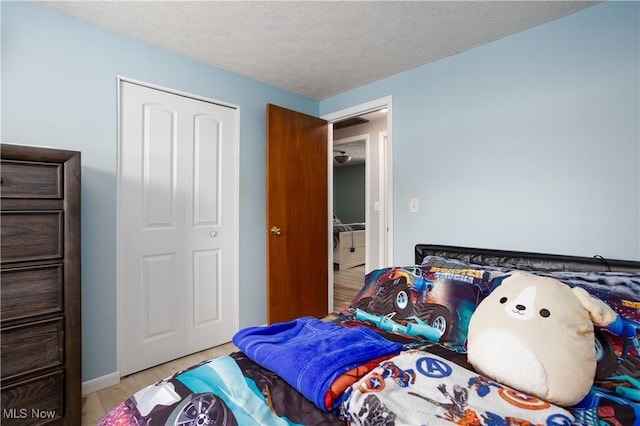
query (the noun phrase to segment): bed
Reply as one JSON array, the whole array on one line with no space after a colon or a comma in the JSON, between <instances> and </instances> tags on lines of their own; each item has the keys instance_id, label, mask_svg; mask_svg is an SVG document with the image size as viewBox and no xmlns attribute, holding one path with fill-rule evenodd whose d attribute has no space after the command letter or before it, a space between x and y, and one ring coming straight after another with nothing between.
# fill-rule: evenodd
<instances>
[{"instance_id":1,"label":"bed","mask_svg":"<svg viewBox=\"0 0 640 426\"><path fill-rule=\"evenodd\" d=\"M640 425L640 365L638 335L640 328L640 262L469 248L420 244L415 247L415 264L389 267L367 273L362 288L349 307L333 320L301 318L289 322L243 329L233 337L241 351L201 363L136 392L108 413L100 425L206 425L277 425L281 424L330 425L456 424L467 425ZM523 270L542 275L555 275L571 286L583 286L609 303L631 326L632 334L619 336L600 331L608 350L588 395L579 403L569 407L557 406L508 388L475 372L466 361L465 336L469 318L493 281L517 270Z\"/></svg>"},{"instance_id":2,"label":"bed","mask_svg":"<svg viewBox=\"0 0 640 426\"><path fill-rule=\"evenodd\" d=\"M345 224L334 219L333 229L334 267L339 270L344 270L365 264L365 223L353 223Z\"/></svg>"}]
</instances>

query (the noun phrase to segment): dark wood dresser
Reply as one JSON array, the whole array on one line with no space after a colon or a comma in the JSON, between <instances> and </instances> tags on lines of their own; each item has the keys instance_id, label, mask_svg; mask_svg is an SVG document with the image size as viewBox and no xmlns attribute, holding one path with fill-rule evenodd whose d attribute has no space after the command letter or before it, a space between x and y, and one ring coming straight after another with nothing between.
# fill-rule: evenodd
<instances>
[{"instance_id":1,"label":"dark wood dresser","mask_svg":"<svg viewBox=\"0 0 640 426\"><path fill-rule=\"evenodd\" d=\"M81 424L81 316L80 187L81 159L80 152L1 144L0 218L1 236L0 244L1 274L0 314L1 320L1 351L0 356L2 410L0 420L1 425L63 424L76 426Z\"/></svg>"}]
</instances>

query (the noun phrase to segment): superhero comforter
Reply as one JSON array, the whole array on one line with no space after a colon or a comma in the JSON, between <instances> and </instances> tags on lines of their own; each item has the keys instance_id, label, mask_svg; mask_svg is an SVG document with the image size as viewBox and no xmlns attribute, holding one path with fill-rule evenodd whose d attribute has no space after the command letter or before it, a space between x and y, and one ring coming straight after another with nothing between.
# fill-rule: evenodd
<instances>
[{"instance_id":1,"label":"superhero comforter","mask_svg":"<svg viewBox=\"0 0 640 426\"><path fill-rule=\"evenodd\" d=\"M431 352L415 350L396 352L397 346L386 344L392 350L374 351L350 369L343 360L340 367L324 366L335 378L323 392L325 397L314 404L298 389L304 380L295 380L293 387L281 376L254 362L241 351L202 363L139 391L115 408L101 421L100 425L342 425L350 424L371 425L436 425L450 422L456 424L519 424L572 425L573 418L568 411L501 386ZM311 362L281 364L301 373L315 360L321 366L324 352L317 351ZM342 328L348 334L364 332L365 341L352 344L371 344L367 328ZM460 423L481 418L489 422Z\"/></svg>"},{"instance_id":2,"label":"superhero comforter","mask_svg":"<svg viewBox=\"0 0 640 426\"><path fill-rule=\"evenodd\" d=\"M349 388L342 407L345 418L359 425L392 425L434 425L451 423L465 425L571 425L575 420L569 411L541 400L516 391L475 373L448 360L426 351L409 350L384 362Z\"/></svg>"},{"instance_id":3,"label":"superhero comforter","mask_svg":"<svg viewBox=\"0 0 640 426\"><path fill-rule=\"evenodd\" d=\"M598 330L596 346L606 359L589 395L575 407L559 407L509 388L477 374L466 361L464 342L469 317L492 283L492 274L465 266L445 267L441 264L388 268L373 272L366 277L365 285L348 310L332 324L307 317L266 327L253 327L240 331L233 339L241 352L207 361L139 391L108 413L99 425L276 425L283 424L326 425L451 425L640 425L640 365L638 335L640 328L640 299L637 295L637 280L623 286L630 291L600 292L600 296L620 313L621 323L618 330ZM438 330L439 343L429 341L432 329Z\"/></svg>"}]
</instances>

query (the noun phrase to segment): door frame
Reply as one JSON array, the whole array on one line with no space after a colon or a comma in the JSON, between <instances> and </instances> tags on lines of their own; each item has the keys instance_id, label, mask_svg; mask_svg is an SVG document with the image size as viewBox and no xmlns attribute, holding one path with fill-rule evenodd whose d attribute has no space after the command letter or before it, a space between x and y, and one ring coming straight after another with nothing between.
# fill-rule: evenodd
<instances>
[{"instance_id":1,"label":"door frame","mask_svg":"<svg viewBox=\"0 0 640 426\"><path fill-rule=\"evenodd\" d=\"M236 194L234 205L234 215L238 216L240 209L239 183L240 179L239 173L240 137L240 119L241 115L240 106L187 92L169 88L124 76L116 75L116 106L117 112L116 116L117 126L116 153L116 313L117 317L116 324L116 373L118 377L118 381L112 384L117 384L121 375L122 339L124 326L122 313L123 283L120 261L120 214L121 210L120 201L120 192L121 172L120 168L121 160L121 145L122 141L121 130L121 82L136 84L148 88L196 100L231 108L236 111L236 133L237 137L235 149L235 158L236 164L232 187ZM234 259L232 272L236 305L235 310L234 326L237 331L239 327L240 301L239 262L240 245L239 236L239 220L237 219L233 231L235 242Z\"/></svg>"},{"instance_id":2,"label":"door frame","mask_svg":"<svg viewBox=\"0 0 640 426\"><path fill-rule=\"evenodd\" d=\"M333 312L333 295L334 291L333 268L333 239L332 228L333 200L333 122L360 115L385 108L387 109L387 128L386 132L387 142L381 151L381 162L370 167L384 168L384 185L383 189L385 202L380 208L387 233L382 236L385 242L385 250L386 258L382 260L385 265L393 265L393 179L392 166L393 162L392 153L392 95L349 107L332 113L323 115L320 117L328 122L327 164L328 170L328 209L327 216L329 224L328 239L329 243L328 262L328 284L329 312ZM366 174L365 181L365 193L367 207L365 219L367 223L369 196L370 173ZM369 232L365 232L365 251L369 253L370 240ZM369 148L367 143L367 151L365 155L369 156Z\"/></svg>"}]
</instances>

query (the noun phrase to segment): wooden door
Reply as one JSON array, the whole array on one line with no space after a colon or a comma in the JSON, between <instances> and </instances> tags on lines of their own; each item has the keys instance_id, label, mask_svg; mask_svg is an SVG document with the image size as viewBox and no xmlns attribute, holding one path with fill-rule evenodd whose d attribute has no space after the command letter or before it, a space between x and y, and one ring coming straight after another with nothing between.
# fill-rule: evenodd
<instances>
[{"instance_id":1,"label":"wooden door","mask_svg":"<svg viewBox=\"0 0 640 426\"><path fill-rule=\"evenodd\" d=\"M121 138L119 150L119 212L118 231L121 328L121 374L126 375L176 358L230 341L238 327L237 274L237 109L123 81L121 85Z\"/></svg>"},{"instance_id":2,"label":"wooden door","mask_svg":"<svg viewBox=\"0 0 640 426\"><path fill-rule=\"evenodd\" d=\"M325 317L328 312L328 159L327 121L270 104L267 108L267 303L268 324L285 321L304 316Z\"/></svg>"}]
</instances>

